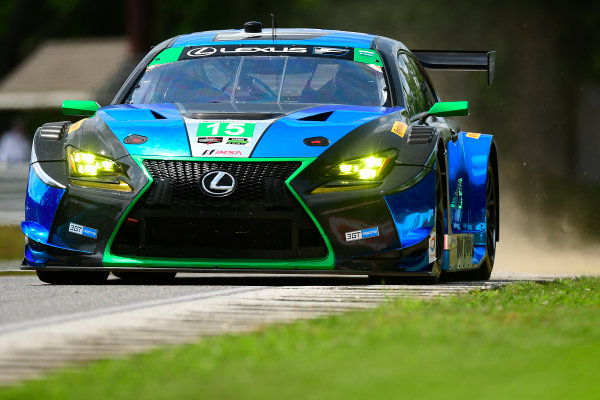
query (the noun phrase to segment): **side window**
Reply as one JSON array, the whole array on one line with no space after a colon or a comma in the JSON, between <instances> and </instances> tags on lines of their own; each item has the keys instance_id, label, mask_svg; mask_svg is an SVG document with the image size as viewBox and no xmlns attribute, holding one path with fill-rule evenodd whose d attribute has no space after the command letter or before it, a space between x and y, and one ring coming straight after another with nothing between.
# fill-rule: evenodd
<instances>
[{"instance_id":1,"label":"side window","mask_svg":"<svg viewBox=\"0 0 600 400\"><path fill-rule=\"evenodd\" d=\"M418 64L409 56L405 53L399 55L399 62L400 74L408 108L410 113L414 115L419 113L428 111L436 101L436 97L429 82L423 74Z\"/></svg>"},{"instance_id":2,"label":"side window","mask_svg":"<svg viewBox=\"0 0 600 400\"><path fill-rule=\"evenodd\" d=\"M438 97L429 78L422 67L414 58L415 57L410 57L410 59L415 66L422 81L421 88L428 100L429 108L439 101Z\"/></svg>"}]
</instances>

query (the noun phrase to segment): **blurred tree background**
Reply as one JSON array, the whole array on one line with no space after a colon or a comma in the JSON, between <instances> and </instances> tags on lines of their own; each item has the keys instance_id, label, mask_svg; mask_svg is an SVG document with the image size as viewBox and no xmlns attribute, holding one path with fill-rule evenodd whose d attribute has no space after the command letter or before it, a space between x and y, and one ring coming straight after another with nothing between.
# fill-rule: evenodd
<instances>
[{"instance_id":1,"label":"blurred tree background","mask_svg":"<svg viewBox=\"0 0 600 400\"><path fill-rule=\"evenodd\" d=\"M581 0L570 2L531 0L480 1L414 0L289 0L282 2L271 0L232 0L225 2L202 0L137 0L96 2L81 0L0 0L0 34L3 56L0 60L0 78L10 72L42 42L51 38L128 36L132 53L145 53L150 46L175 35L197 31L228 28L241 28L246 21L257 20L270 27L270 13L276 13L278 27L303 27L346 30L372 33L401 40L411 49L497 50L496 81L487 89L484 73L438 72L430 73L443 100L470 100L472 116L459 119L464 130L494 133L499 146L502 190L517 194L517 204L532 213L548 216L553 223L566 219L578 227L583 235L593 239L600 237L597 227L600 220L596 208L600 198L600 160L596 154L600 140L594 120L600 109L600 2L596 0Z\"/></svg>"}]
</instances>

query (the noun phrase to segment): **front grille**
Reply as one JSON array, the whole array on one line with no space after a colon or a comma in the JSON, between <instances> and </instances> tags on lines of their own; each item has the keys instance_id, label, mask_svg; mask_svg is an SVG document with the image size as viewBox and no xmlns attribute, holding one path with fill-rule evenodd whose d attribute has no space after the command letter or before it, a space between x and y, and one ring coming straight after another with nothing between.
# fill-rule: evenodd
<instances>
[{"instance_id":1,"label":"front grille","mask_svg":"<svg viewBox=\"0 0 600 400\"><path fill-rule=\"evenodd\" d=\"M170 206L179 207L208 206L213 205L221 207L226 206L234 206L241 207L260 203L265 200L271 201L270 196L274 194L281 196L283 192L287 193L284 183L300 166L301 162L220 162L196 161L144 160L144 165L152 177L156 180L166 181L171 187L171 202ZM201 191L199 182L203 174L213 170L227 171L235 177L237 184L235 191L229 196L218 198L208 196ZM273 193L274 186L281 193Z\"/></svg>"},{"instance_id":2,"label":"front grille","mask_svg":"<svg viewBox=\"0 0 600 400\"><path fill-rule=\"evenodd\" d=\"M153 185L130 211L124 223L119 230L111 249L115 254L129 256L184 258L238 259L299 259L323 257L327 255L327 249L322 236L306 212L285 185L285 181L300 167L301 162L225 162L144 160L144 165L154 180ZM203 193L199 185L200 177L205 173L214 170L228 171L237 181L236 190L228 197L211 197Z\"/></svg>"}]
</instances>

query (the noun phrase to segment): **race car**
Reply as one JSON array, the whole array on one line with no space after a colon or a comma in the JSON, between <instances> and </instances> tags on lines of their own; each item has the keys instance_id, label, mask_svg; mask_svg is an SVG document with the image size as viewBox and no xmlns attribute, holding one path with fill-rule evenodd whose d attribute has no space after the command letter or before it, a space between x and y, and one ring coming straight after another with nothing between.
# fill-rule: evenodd
<instances>
[{"instance_id":1,"label":"race car","mask_svg":"<svg viewBox=\"0 0 600 400\"><path fill-rule=\"evenodd\" d=\"M450 117L469 115L467 101L441 101L424 69L485 71L490 85L494 74L495 51L411 51L399 41L370 34L318 29L263 29L259 22L247 22L243 29L200 32L174 37L155 46L132 72L109 105L101 107L94 101L65 100L62 106L64 115L86 117L77 121L51 122L39 127L34 136L22 231L26 236L24 270L35 270L40 280L49 283L101 283L111 273L123 279L169 280L178 272L239 272L356 274L383 277L413 276L437 283L440 277L483 280L490 278L499 234L498 155L493 135L465 131Z\"/></svg>"}]
</instances>

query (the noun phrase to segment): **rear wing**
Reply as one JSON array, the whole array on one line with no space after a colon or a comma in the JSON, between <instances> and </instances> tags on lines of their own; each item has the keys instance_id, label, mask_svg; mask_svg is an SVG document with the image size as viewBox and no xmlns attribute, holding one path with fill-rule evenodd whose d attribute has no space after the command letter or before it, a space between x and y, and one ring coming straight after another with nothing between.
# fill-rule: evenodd
<instances>
[{"instance_id":1,"label":"rear wing","mask_svg":"<svg viewBox=\"0 0 600 400\"><path fill-rule=\"evenodd\" d=\"M442 70L480 71L487 71L487 79L488 85L490 87L494 78L495 66L495 61L496 51L440 51L418 50L412 50L412 52L420 62L424 68Z\"/></svg>"}]
</instances>

